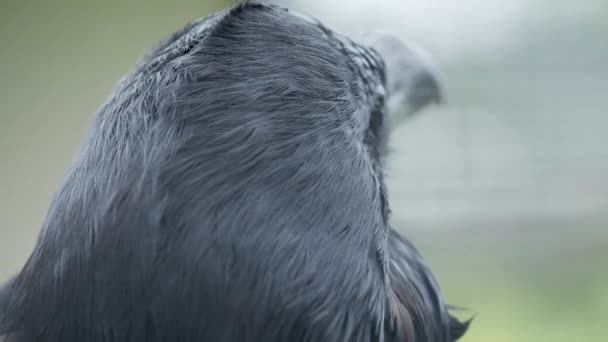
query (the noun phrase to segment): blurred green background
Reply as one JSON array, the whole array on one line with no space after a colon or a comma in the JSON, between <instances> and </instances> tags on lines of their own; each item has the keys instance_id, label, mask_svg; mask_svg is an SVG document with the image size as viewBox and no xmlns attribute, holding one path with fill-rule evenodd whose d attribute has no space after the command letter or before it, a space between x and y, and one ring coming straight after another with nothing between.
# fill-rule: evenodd
<instances>
[{"instance_id":1,"label":"blurred green background","mask_svg":"<svg viewBox=\"0 0 608 342\"><path fill-rule=\"evenodd\" d=\"M394 224L417 244L433 268L449 301L471 309L462 316L477 315L465 342L532 341L606 341L605 325L608 317L608 91L608 2L601 0L571 1L529 0L398 1L392 0L333 2L317 0L285 1L345 32L385 28L420 43L436 57L446 77L448 104L411 119L395 132L389 178ZM69 165L92 116L119 79L150 46L186 22L227 6L230 1L4 1L0 1L0 212L0 279L5 279L19 270L31 251L51 197Z\"/></svg>"}]
</instances>

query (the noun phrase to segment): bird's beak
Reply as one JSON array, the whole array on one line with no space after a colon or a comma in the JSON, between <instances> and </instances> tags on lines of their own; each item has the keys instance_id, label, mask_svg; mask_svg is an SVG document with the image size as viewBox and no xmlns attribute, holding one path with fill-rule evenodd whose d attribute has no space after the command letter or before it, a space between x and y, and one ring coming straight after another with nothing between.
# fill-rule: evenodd
<instances>
[{"instance_id":1,"label":"bird's beak","mask_svg":"<svg viewBox=\"0 0 608 342\"><path fill-rule=\"evenodd\" d=\"M358 36L356 40L360 43L376 50L384 60L385 66L387 98L386 102L393 124L396 125L431 104L442 104L445 100L442 81L439 69L427 51L410 42L406 42L389 33L381 32L370 32Z\"/></svg>"}]
</instances>

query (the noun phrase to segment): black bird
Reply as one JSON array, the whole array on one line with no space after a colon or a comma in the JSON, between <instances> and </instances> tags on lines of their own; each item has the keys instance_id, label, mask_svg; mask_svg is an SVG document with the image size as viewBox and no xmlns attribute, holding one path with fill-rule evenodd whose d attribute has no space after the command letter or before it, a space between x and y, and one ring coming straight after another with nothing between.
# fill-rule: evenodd
<instances>
[{"instance_id":1,"label":"black bird","mask_svg":"<svg viewBox=\"0 0 608 342\"><path fill-rule=\"evenodd\" d=\"M440 98L440 84L434 71L416 49L382 33L362 35L359 43L326 27L317 20L279 7L246 3L188 24L151 51L117 87L98 113L73 164L52 202L35 248L23 269L0 290L0 337L11 342L153 342L157 341L262 342L449 342L461 337L467 327L450 316L433 276L411 244L389 227L389 206L382 169L390 127L400 107L407 115Z\"/></svg>"}]
</instances>

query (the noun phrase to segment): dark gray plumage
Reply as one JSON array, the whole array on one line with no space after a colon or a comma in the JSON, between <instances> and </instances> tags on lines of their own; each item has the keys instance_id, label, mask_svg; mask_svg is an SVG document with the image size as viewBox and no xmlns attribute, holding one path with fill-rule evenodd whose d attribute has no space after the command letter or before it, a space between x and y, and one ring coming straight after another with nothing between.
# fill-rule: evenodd
<instances>
[{"instance_id":1,"label":"dark gray plumage","mask_svg":"<svg viewBox=\"0 0 608 342\"><path fill-rule=\"evenodd\" d=\"M330 30L317 21L277 7L247 3L190 24L159 45L118 86L99 112L69 173L54 197L36 247L22 271L0 291L0 331L9 341L78 342L166 341L261 342L308 341L387 341L447 342L457 339L466 327L449 316L436 283L414 248L388 226L389 211L382 171L390 121L386 100L415 88L386 87L393 60ZM411 108L420 108L433 97L421 96Z\"/></svg>"}]
</instances>

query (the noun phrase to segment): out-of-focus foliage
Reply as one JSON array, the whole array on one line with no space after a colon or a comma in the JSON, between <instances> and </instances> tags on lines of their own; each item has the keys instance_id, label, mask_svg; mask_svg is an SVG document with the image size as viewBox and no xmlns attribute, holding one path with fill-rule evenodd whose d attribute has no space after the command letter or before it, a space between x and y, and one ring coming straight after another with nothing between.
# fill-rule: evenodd
<instances>
[{"instance_id":1,"label":"out-of-focus foliage","mask_svg":"<svg viewBox=\"0 0 608 342\"><path fill-rule=\"evenodd\" d=\"M419 246L437 275L450 302L470 308L476 318L464 342L603 341L608 308L608 172L608 118L605 100L608 87L608 4L605 0L567 1L537 0L436 0L380 0L372 1L276 0L293 4L346 32L375 27L389 29L421 43L433 53L443 67L448 88L446 107L430 109L395 132L389 175L394 224ZM15 0L0 2L0 214L0 279L5 279L19 269L31 251L52 194L64 174L92 116L114 84L152 44L186 22L226 6L232 1L139 1Z\"/></svg>"}]
</instances>

